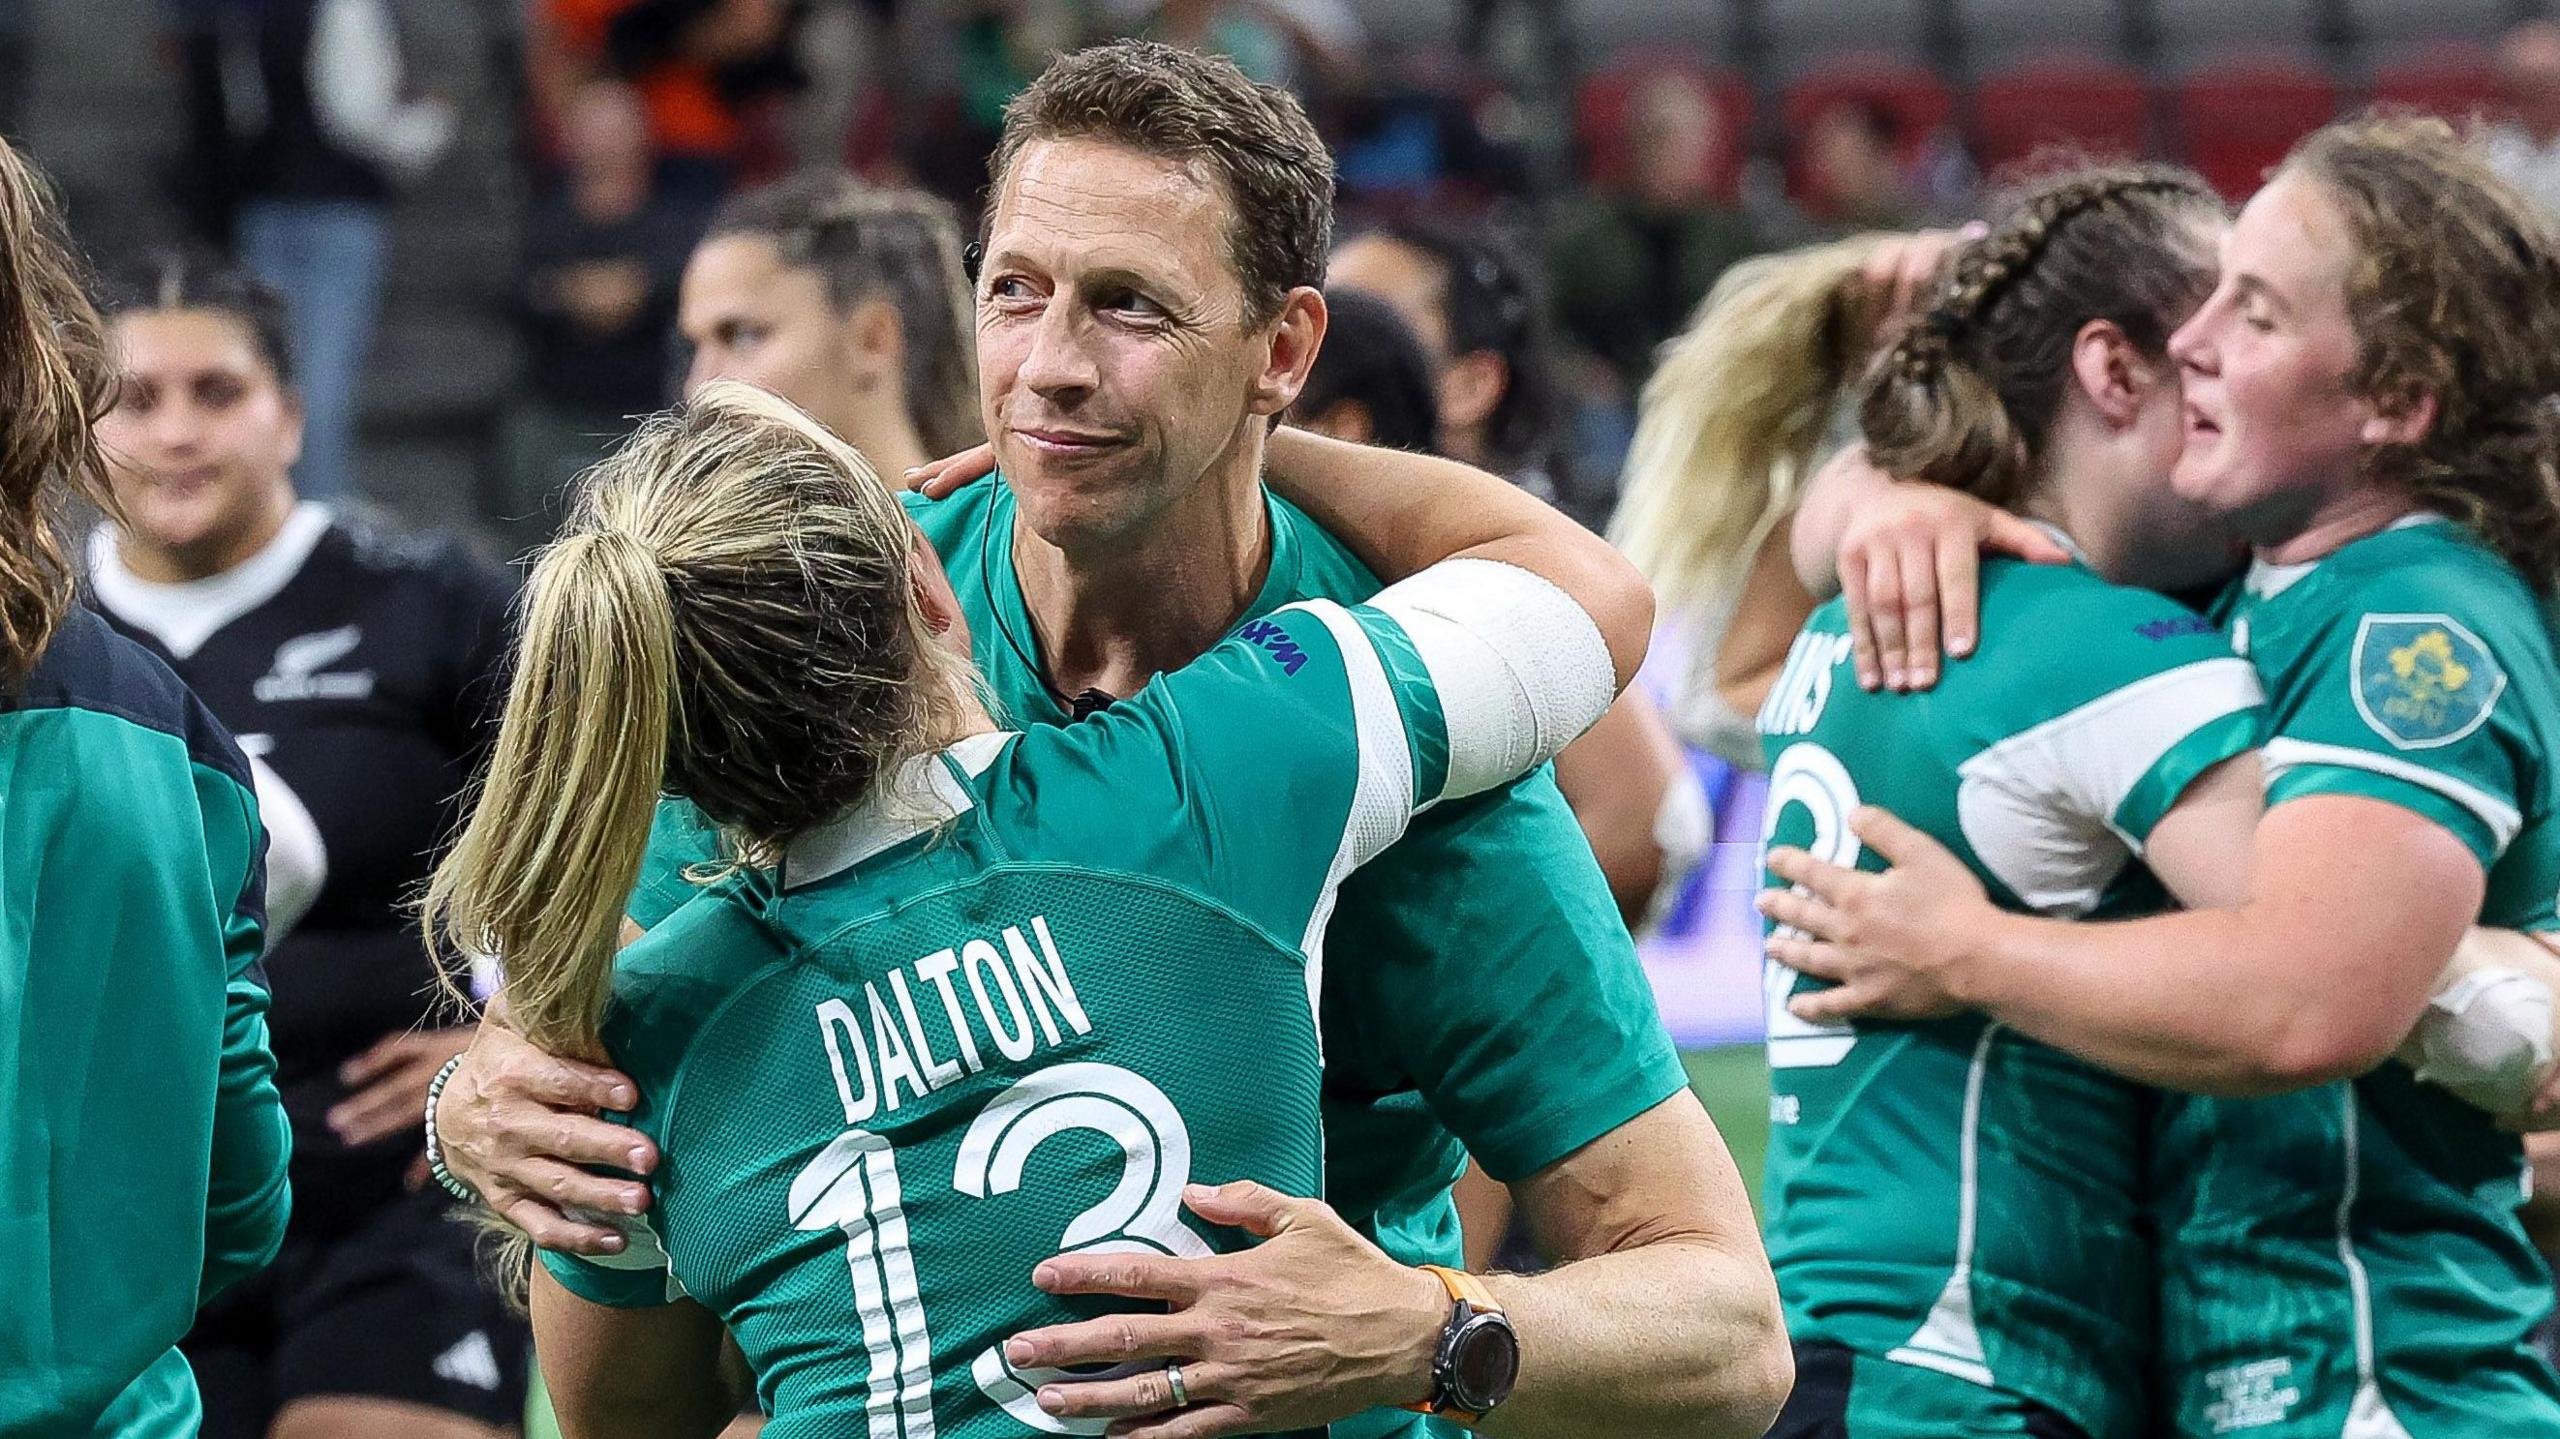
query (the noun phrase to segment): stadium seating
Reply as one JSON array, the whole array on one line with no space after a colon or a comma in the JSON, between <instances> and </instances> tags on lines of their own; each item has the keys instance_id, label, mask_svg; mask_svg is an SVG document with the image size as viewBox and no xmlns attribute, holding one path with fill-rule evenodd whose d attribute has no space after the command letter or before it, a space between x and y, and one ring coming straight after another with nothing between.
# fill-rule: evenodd
<instances>
[{"instance_id":1,"label":"stadium seating","mask_svg":"<svg viewBox=\"0 0 2560 1439\"><path fill-rule=\"evenodd\" d=\"M2370 96L2375 103L2421 109L2459 121L2497 112L2502 102L2491 55L2485 47L2445 43L2375 68Z\"/></svg>"},{"instance_id":2,"label":"stadium seating","mask_svg":"<svg viewBox=\"0 0 2560 1439\"><path fill-rule=\"evenodd\" d=\"M2114 59L2123 56L2124 12L2117 0L1955 0L1959 30L1967 60L1979 75L2089 54Z\"/></svg>"},{"instance_id":3,"label":"stadium seating","mask_svg":"<svg viewBox=\"0 0 2560 1439\"><path fill-rule=\"evenodd\" d=\"M2227 195L2239 200L2254 192L2296 141L2335 117L2339 108L2338 85L2328 73L2287 56L2239 59L2199 68L2178 81L2171 91L2171 129L2175 153Z\"/></svg>"},{"instance_id":4,"label":"stadium seating","mask_svg":"<svg viewBox=\"0 0 2560 1439\"><path fill-rule=\"evenodd\" d=\"M2068 145L2098 157L2124 158L2151 153L2152 103L2150 90L2139 71L2086 56L2058 58L1984 76L1974 89L1972 134L1976 160L1989 174L2049 145Z\"/></svg>"},{"instance_id":5,"label":"stadium seating","mask_svg":"<svg viewBox=\"0 0 2560 1439\"><path fill-rule=\"evenodd\" d=\"M1785 89L1781 114L1788 134L1801 134L1826 110L1843 102L1873 105L1890 117L1905 159L1919 154L1933 133L1949 123L1955 106L1951 91L1933 70L1890 54L1868 53L1845 56L1805 72Z\"/></svg>"}]
</instances>

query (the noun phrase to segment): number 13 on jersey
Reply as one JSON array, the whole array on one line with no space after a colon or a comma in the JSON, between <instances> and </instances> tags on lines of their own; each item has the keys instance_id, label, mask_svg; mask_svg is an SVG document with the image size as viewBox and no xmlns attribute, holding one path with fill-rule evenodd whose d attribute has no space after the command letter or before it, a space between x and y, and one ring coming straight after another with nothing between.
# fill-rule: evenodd
<instances>
[{"instance_id":1,"label":"number 13 on jersey","mask_svg":"<svg viewBox=\"0 0 2560 1439\"><path fill-rule=\"evenodd\" d=\"M1203 1258L1213 1250L1180 1221L1180 1198L1192 1165L1191 1142L1181 1114L1160 1088L1131 1070L1107 1064L1067 1062L1030 1074L998 1095L974 1118L961 1142L952 1183L957 1193L980 1199L1018 1189L1029 1154L1054 1135L1077 1129L1100 1133L1121 1150L1121 1173L1110 1191L1068 1223L1060 1241L1062 1251L1127 1252ZM794 1229L843 1231L860 1332L870 1361L869 1439L934 1439L932 1344L909 1232L905 1196L894 1150L882 1136L858 1128L845 1131L804 1168L791 1185L788 1203ZM1015 1370L992 1345L975 1357L970 1370L981 1391L1020 1423L1051 1434L1101 1434L1109 1421L1060 1419L1037 1407L1037 1386L1059 1378L1089 1380L1118 1374Z\"/></svg>"},{"instance_id":2,"label":"number 13 on jersey","mask_svg":"<svg viewBox=\"0 0 2560 1439\"><path fill-rule=\"evenodd\" d=\"M1816 743L1798 742L1785 749L1772 764L1762 832L1763 875L1767 850L1781 839L1830 864L1854 867L1864 848L1849 827L1848 817L1860 804L1856 785L1837 757ZM1841 1063L1857 1040L1852 1028L1844 1024L1817 1024L1798 1019L1786 1006L1802 976L1774 960L1764 959L1763 981L1769 1062L1772 1068L1825 1067ZM1780 925L1772 933L1794 937L1802 932Z\"/></svg>"}]
</instances>

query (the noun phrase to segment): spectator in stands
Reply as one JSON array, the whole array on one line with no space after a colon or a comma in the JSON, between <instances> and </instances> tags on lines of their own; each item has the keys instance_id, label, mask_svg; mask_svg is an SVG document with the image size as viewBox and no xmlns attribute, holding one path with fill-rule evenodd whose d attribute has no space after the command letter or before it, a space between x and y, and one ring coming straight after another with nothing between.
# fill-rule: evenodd
<instances>
[{"instance_id":1,"label":"spectator in stands","mask_svg":"<svg viewBox=\"0 0 2560 1439\"><path fill-rule=\"evenodd\" d=\"M1920 213L1920 203L1896 158L1900 134L1896 119L1881 103L1846 98L1820 110L1797 138L1798 201L1808 220L1822 233L1837 234L1862 230L1910 229Z\"/></svg>"},{"instance_id":2,"label":"spectator in stands","mask_svg":"<svg viewBox=\"0 0 2560 1439\"><path fill-rule=\"evenodd\" d=\"M668 382L666 339L676 321L679 280L716 196L690 172L659 166L652 151L643 104L635 90L619 81L591 81L570 98L559 134L565 171L535 199L525 224L525 255L518 296L528 342L527 394L509 418L509 503L501 521L522 525L527 544L545 538L558 520L552 501L578 469L600 457L629 417L658 407Z\"/></svg>"},{"instance_id":3,"label":"spectator in stands","mask_svg":"<svg viewBox=\"0 0 2560 1439\"><path fill-rule=\"evenodd\" d=\"M471 1038L472 1027L437 1027L436 962L409 908L491 732L510 589L504 573L449 541L395 540L298 496L288 472L303 431L280 299L245 274L184 254L162 253L111 278L103 297L123 381L115 407L97 426L124 523L97 529L88 548L92 598L112 625L160 657L291 787L318 826L327 868L315 903L298 928L268 951L277 1082L292 1131L293 1210L276 1266L209 1305L185 1344L212 1439L496 1439L521 1417L526 1332L478 1276L472 1234L426 1177L421 1127L430 1077Z\"/></svg>"},{"instance_id":4,"label":"spectator in stands","mask_svg":"<svg viewBox=\"0 0 2560 1439\"><path fill-rule=\"evenodd\" d=\"M792 8L782 0L535 0L528 13L527 77L537 121L555 145L563 133L572 99L587 81L620 78L639 91L648 115L650 135L659 152L734 175L748 157L752 142L751 119L757 104L798 86L798 74L790 58Z\"/></svg>"},{"instance_id":5,"label":"spectator in stands","mask_svg":"<svg viewBox=\"0 0 2560 1439\"><path fill-rule=\"evenodd\" d=\"M1665 71L1646 80L1630 98L1626 127L1627 173L1616 193L1597 193L1569 202L1552 234L1548 259L1559 321L1569 338L1608 364L1627 396L1635 394L1653 367L1655 354L1729 266L1761 249L1755 228L1719 185L1730 173L1733 144L1713 94L1701 77L1682 71Z\"/></svg>"},{"instance_id":6,"label":"spectator in stands","mask_svg":"<svg viewBox=\"0 0 2560 1439\"><path fill-rule=\"evenodd\" d=\"M388 210L396 186L423 173L450 145L458 122L449 104L410 93L398 38L386 0L270 0L242 7L253 50L220 67L221 115L257 117L255 125L230 137L237 160L238 244L245 263L286 298L302 374L302 456L294 479L305 496L326 501L349 494L354 480L362 380L379 306L388 241Z\"/></svg>"},{"instance_id":7,"label":"spectator in stands","mask_svg":"<svg viewBox=\"0 0 2560 1439\"><path fill-rule=\"evenodd\" d=\"M870 191L845 174L829 172L802 176L738 197L722 209L683 273L679 325L692 353L685 386L688 393L717 378L742 379L790 400L853 445L893 482L909 468L981 443L972 305L955 218L945 203L914 191Z\"/></svg>"},{"instance_id":8,"label":"spectator in stands","mask_svg":"<svg viewBox=\"0 0 2560 1439\"><path fill-rule=\"evenodd\" d=\"M2560 22L2540 18L2518 26L2503 39L2498 56L2498 76L2506 103L2507 116L2487 129L2483 140L2490 163L2507 179L2547 209L2560 210Z\"/></svg>"},{"instance_id":9,"label":"spectator in stands","mask_svg":"<svg viewBox=\"0 0 2560 1439\"><path fill-rule=\"evenodd\" d=\"M1438 371L1439 451L1451 457L1500 474L1594 528L1604 521L1613 498L1606 484L1579 486L1563 447L1568 420L1539 276L1518 247L1480 227L1417 223L1396 225L1356 236L1336 248L1328 273L1328 290L1361 290L1390 301L1423 342Z\"/></svg>"},{"instance_id":10,"label":"spectator in stands","mask_svg":"<svg viewBox=\"0 0 2560 1439\"><path fill-rule=\"evenodd\" d=\"M1135 0L1120 7L1144 14L1140 34L1185 48L1226 55L1256 81L1302 91L1356 69L1363 28L1346 0Z\"/></svg>"}]
</instances>

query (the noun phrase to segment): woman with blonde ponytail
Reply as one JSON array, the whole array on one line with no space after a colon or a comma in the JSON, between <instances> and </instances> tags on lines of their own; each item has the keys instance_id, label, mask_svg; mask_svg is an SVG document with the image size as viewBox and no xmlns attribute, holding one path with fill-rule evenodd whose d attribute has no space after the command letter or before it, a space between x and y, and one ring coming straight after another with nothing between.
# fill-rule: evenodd
<instances>
[{"instance_id":1,"label":"woman with blonde ponytail","mask_svg":"<svg viewBox=\"0 0 2560 1439\"><path fill-rule=\"evenodd\" d=\"M54 509L74 488L111 507L92 424L108 406L114 375L46 186L5 141L0 141L0 975L8 1082L0 1085L0 1292L0 1433L137 1436L195 1432L201 1420L195 1381L175 1346L204 1300L269 1263L285 1223L287 1135L265 1031L263 835L248 760L169 669L77 605Z\"/></svg>"},{"instance_id":2,"label":"woman with blonde ponytail","mask_svg":"<svg viewBox=\"0 0 2560 1439\"><path fill-rule=\"evenodd\" d=\"M607 1259L544 1252L531 1288L538 1361L568 1436L710 1433L736 1407L715 1362L724 1325L746 1354L775 1434L855 1433L881 1419L959 1439L1061 1428L1066 1415L1131 1412L1133 1390L1214 1409L1242 1376L1150 1360L1088 1384L1008 1358L1007 1337L1090 1313L1032 1287L1034 1266L1062 1248L1198 1257L1239 1245L1236 1210L1340 1227L1310 1196L1320 1181L1315 941L1342 876L1393 841L1417 807L1508 782L1597 719L1640 660L1652 606L1641 580L1599 540L1492 477L1447 466L1424 507L1349 483L1310 501L1340 526L1435 560L1365 605L1292 604L1081 725L1002 733L979 698L959 608L932 550L858 452L772 395L724 381L650 422L588 476L567 532L537 560L500 742L465 831L428 890L428 921L456 944L500 958L510 1021L553 1052L609 1059L640 1091L629 1121L664 1152ZM686 797L721 830L726 872L615 955L660 793Z\"/></svg>"},{"instance_id":3,"label":"woman with blonde ponytail","mask_svg":"<svg viewBox=\"0 0 2560 1439\"><path fill-rule=\"evenodd\" d=\"M1957 236L1938 232L1910 236L1871 234L1742 262L1726 272L1681 334L1667 345L1643 393L1611 536L1655 585L1666 613L1693 648L1672 717L1685 740L1746 768L1760 767L1759 742L1750 720L1783 661L1787 644L1815 603L1788 569L1790 524L1818 464L1841 443L1844 404L1871 356Z\"/></svg>"}]
</instances>

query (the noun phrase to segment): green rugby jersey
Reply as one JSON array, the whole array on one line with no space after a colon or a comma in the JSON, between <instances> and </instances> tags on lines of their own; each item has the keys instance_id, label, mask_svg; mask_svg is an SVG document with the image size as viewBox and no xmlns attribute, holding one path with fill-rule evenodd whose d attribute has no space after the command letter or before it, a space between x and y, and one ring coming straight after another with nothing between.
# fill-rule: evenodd
<instances>
[{"instance_id":1,"label":"green rugby jersey","mask_svg":"<svg viewBox=\"0 0 2560 1439\"><path fill-rule=\"evenodd\" d=\"M2551 1278L2516 1221L2525 1176L2519 1141L2395 1061L2358 1080L2264 1100L2180 1098L2164 1102L2157 1148L2165 1371L2177 1433L2396 1439L2403 1435L2560 1433L2560 1383L2525 1339L2551 1307ZM2305 565L2253 567L2222 603L2235 645L2264 676L2274 727L2265 751L2270 806L2324 793L2365 796L2412 810L2462 837L2488 873L2481 925L2551 928L2560 875L2553 755L2560 752L2560 671L2540 600L2511 568L2458 525L2420 516Z\"/></svg>"},{"instance_id":2,"label":"green rugby jersey","mask_svg":"<svg viewBox=\"0 0 2560 1439\"><path fill-rule=\"evenodd\" d=\"M1346 881L1327 933L1333 963L1322 994L1326 1200L1400 1261L1463 1264L1451 1189L1469 1152L1497 1179L1516 1180L1556 1162L1676 1093L1687 1083L1626 930L1584 836L1546 768L1507 787L1439 806L1416 819L1404 839ZM973 635L975 662L1008 721L1035 728L1068 723L1070 707L1048 682L1012 560L1015 505L1009 488L990 477L938 503L907 496L910 510L943 559ZM1307 598L1357 604L1378 591L1376 577L1295 506L1270 496L1271 564L1250 616ZM630 915L647 927L687 898L683 867L712 855L711 839L683 802L668 803ZM1336 1439L1372 1439L1424 1429L1421 1417L1381 1411L1334 1424Z\"/></svg>"},{"instance_id":3,"label":"green rugby jersey","mask_svg":"<svg viewBox=\"0 0 2560 1439\"><path fill-rule=\"evenodd\" d=\"M155 1439L195 1434L200 1419L195 1381L175 1347L204 1299L273 1259L287 1218L287 1132L265 1034L263 841L248 764L219 725L165 667L85 609L74 609L17 695L0 697L0 1295L0 1434Z\"/></svg>"},{"instance_id":4,"label":"green rugby jersey","mask_svg":"<svg viewBox=\"0 0 2560 1439\"><path fill-rule=\"evenodd\" d=\"M1284 608L1085 724L977 737L910 766L898 790L791 846L776 877L752 872L699 894L627 948L618 967L604 1044L643 1096L631 1120L665 1147L653 1184L655 1240L612 1262L543 1256L563 1285L601 1304L657 1304L686 1293L724 1317L755 1371L771 1434L917 1439L1078 1432L1040 1412L1031 1396L1048 1375L1015 1373L999 1349L1014 1332L1127 1307L1113 1301L1051 1299L1029 1282L1035 1264L1059 1250L1206 1255L1247 1241L1183 1217L1182 1186L1249 1179L1311 1197L1323 1181L1315 995L1324 987L1325 921L1344 875L1391 842L1450 775L1449 740L1430 673L1401 625L1381 611L1320 603Z\"/></svg>"},{"instance_id":5,"label":"green rugby jersey","mask_svg":"<svg viewBox=\"0 0 2560 1439\"><path fill-rule=\"evenodd\" d=\"M2099 1439L2141 1439L2147 1432L2141 1356L2150 1343L2152 1260L2137 1224L2150 1093L1973 1014L1925 1024L1810 1025L1787 1012L1786 1000L1815 983L1771 961L1766 983L1773 1126L1765 1179L1767 1238L1793 1337L1951 1376L2052 1407ZM2259 744L2265 717L2257 678L2208 622L2157 594L2110 585L2086 569L1990 560L1983 569L1979 657L1950 664L1930 692L1869 694L1855 684L1843 602L1836 599L1809 618L1758 720L1771 768L1765 839L1870 870L1884 867L1846 827L1858 804L1880 805L1954 849L2005 909L2065 917L2121 915L2159 906L2159 888L2138 863L2144 838L2197 776Z\"/></svg>"}]
</instances>

